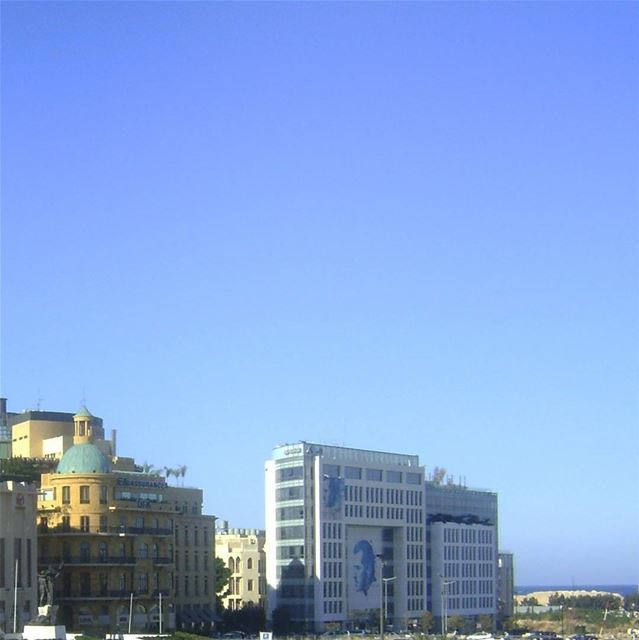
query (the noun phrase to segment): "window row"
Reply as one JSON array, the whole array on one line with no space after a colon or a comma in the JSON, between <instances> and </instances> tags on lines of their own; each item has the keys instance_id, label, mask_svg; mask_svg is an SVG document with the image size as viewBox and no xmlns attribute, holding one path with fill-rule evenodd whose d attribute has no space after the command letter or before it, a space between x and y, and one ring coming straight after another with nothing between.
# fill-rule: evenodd
<instances>
[{"instance_id":1,"label":"window row","mask_svg":"<svg viewBox=\"0 0 639 640\"><path fill-rule=\"evenodd\" d=\"M341 539L342 535L342 524L333 522L322 522L322 534L323 538L328 539Z\"/></svg>"},{"instance_id":2,"label":"window row","mask_svg":"<svg viewBox=\"0 0 639 640\"><path fill-rule=\"evenodd\" d=\"M175 540L178 545L181 539L183 546L200 546L200 545L208 547L210 542L209 531L208 527L202 527L202 536L200 536L200 527L196 525L192 528L188 525L182 526L184 527L176 526L175 531Z\"/></svg>"},{"instance_id":3,"label":"window row","mask_svg":"<svg viewBox=\"0 0 639 640\"><path fill-rule=\"evenodd\" d=\"M380 482L384 481L392 483L401 483L405 481L408 484L421 485L423 482L421 473L409 472L404 472L396 470L388 470L384 471L377 468L366 468L351 466L345 466L343 470L343 477L347 479L360 480L364 479L370 481ZM322 468L323 474L330 477L341 477L341 467L338 465L328 464L324 464Z\"/></svg>"},{"instance_id":4,"label":"window row","mask_svg":"<svg viewBox=\"0 0 639 640\"><path fill-rule=\"evenodd\" d=\"M174 592L176 596L181 594L185 596L194 595L194 596L205 595L209 595L209 584L208 575L201 576L188 576L188 575L181 578L176 577L174 581Z\"/></svg>"},{"instance_id":5,"label":"window row","mask_svg":"<svg viewBox=\"0 0 639 640\"><path fill-rule=\"evenodd\" d=\"M342 582L324 581L323 584L323 598L341 598L343 594L343 586Z\"/></svg>"},{"instance_id":6,"label":"window row","mask_svg":"<svg viewBox=\"0 0 639 640\"><path fill-rule=\"evenodd\" d=\"M227 563L231 573L237 573L241 572L242 568L242 563L241 559L238 555L236 558L230 557L229 558ZM246 570L253 570L254 563L253 558L249 557L246 561Z\"/></svg>"},{"instance_id":7,"label":"window row","mask_svg":"<svg viewBox=\"0 0 639 640\"><path fill-rule=\"evenodd\" d=\"M327 579L342 579L342 562L323 562L323 577Z\"/></svg>"},{"instance_id":8,"label":"window row","mask_svg":"<svg viewBox=\"0 0 639 640\"><path fill-rule=\"evenodd\" d=\"M342 613L342 600L325 600L323 603L324 614L337 614Z\"/></svg>"},{"instance_id":9,"label":"window row","mask_svg":"<svg viewBox=\"0 0 639 640\"><path fill-rule=\"evenodd\" d=\"M180 561L180 553L176 552L175 557L175 567L176 571L198 571L202 570L207 571L209 566L209 555L208 551L204 551L202 558L203 558L203 566L200 565L200 554L196 551L192 555L187 551L183 551L183 565Z\"/></svg>"}]
</instances>

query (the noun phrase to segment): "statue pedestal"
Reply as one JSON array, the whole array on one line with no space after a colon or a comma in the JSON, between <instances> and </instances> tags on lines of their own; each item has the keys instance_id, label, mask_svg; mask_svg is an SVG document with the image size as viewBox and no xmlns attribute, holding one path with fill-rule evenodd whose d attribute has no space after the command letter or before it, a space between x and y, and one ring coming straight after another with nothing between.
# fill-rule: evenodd
<instances>
[{"instance_id":1,"label":"statue pedestal","mask_svg":"<svg viewBox=\"0 0 639 640\"><path fill-rule=\"evenodd\" d=\"M38 607L38 617L25 625L22 634L22 640L66 640L66 629L64 625L59 625L55 624L58 610L58 605L46 605Z\"/></svg>"},{"instance_id":2,"label":"statue pedestal","mask_svg":"<svg viewBox=\"0 0 639 640\"><path fill-rule=\"evenodd\" d=\"M22 640L66 640L66 629L64 625L31 625L28 624L24 626L22 634Z\"/></svg>"}]
</instances>

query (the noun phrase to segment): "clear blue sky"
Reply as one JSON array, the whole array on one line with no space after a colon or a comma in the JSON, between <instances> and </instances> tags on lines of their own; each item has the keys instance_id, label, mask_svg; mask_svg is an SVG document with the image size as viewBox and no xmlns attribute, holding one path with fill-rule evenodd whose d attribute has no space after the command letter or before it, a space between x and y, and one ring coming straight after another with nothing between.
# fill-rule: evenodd
<instances>
[{"instance_id":1,"label":"clear blue sky","mask_svg":"<svg viewBox=\"0 0 639 640\"><path fill-rule=\"evenodd\" d=\"M76 410L85 396L89 409L118 431L120 453L161 466L188 464L187 483L205 488L205 509L239 527L263 527L263 464L276 444L300 440L417 454L429 470L438 465L470 485L499 492L502 547L515 553L517 583L637 583L638 573L638 94L638 3L245 3L3 2L2 7L2 392L12 409Z\"/></svg>"}]
</instances>

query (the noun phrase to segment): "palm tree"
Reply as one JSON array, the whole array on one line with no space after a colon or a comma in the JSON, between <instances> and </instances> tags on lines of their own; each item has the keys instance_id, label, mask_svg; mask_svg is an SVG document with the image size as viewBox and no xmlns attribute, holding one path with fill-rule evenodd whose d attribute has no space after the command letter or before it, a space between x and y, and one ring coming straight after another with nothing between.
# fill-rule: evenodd
<instances>
[{"instance_id":1,"label":"palm tree","mask_svg":"<svg viewBox=\"0 0 639 640\"><path fill-rule=\"evenodd\" d=\"M174 469L167 466L166 465L163 469L165 474L165 478L168 480L170 476L174 475L176 478L176 485L177 483L177 471Z\"/></svg>"},{"instance_id":2,"label":"palm tree","mask_svg":"<svg viewBox=\"0 0 639 640\"><path fill-rule=\"evenodd\" d=\"M150 464L145 461L142 466L142 469L143 473L150 474L155 473L156 471L155 467L151 464Z\"/></svg>"},{"instance_id":3,"label":"palm tree","mask_svg":"<svg viewBox=\"0 0 639 640\"><path fill-rule=\"evenodd\" d=\"M175 475L179 475L182 479L182 486L184 486L184 478L187 470L187 466L185 465L180 465L177 470L177 474Z\"/></svg>"}]
</instances>

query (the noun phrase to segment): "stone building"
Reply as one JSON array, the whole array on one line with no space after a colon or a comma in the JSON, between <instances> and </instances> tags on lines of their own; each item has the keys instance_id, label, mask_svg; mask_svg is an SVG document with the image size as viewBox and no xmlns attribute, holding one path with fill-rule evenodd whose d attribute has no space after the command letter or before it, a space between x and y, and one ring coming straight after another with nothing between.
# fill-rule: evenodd
<instances>
[{"instance_id":1,"label":"stone building","mask_svg":"<svg viewBox=\"0 0 639 640\"><path fill-rule=\"evenodd\" d=\"M158 474L141 472L132 459L109 457L94 441L94 433L101 435L101 423L94 424L93 417L84 407L74 418L73 445L65 450L55 473L42 475L40 500L38 506L39 566L62 565L55 602L60 605L59 622L74 630L82 630L95 635L116 629L154 632L172 629L177 625L196 630L205 629L214 617L214 564L212 554L204 553L184 572L183 558L197 549L205 547L204 536L214 531L214 518L202 514L202 493L200 489L168 486L164 477ZM184 534L188 530L201 532L202 542Z\"/></svg>"},{"instance_id":2,"label":"stone building","mask_svg":"<svg viewBox=\"0 0 639 640\"><path fill-rule=\"evenodd\" d=\"M264 547L265 539L265 530L228 528L227 523L223 522L223 527L216 530L215 539L215 556L222 560L231 573L227 593L222 600L224 607L230 610L239 610L246 604L251 603L261 608L265 608L266 602L265 555Z\"/></svg>"}]
</instances>

